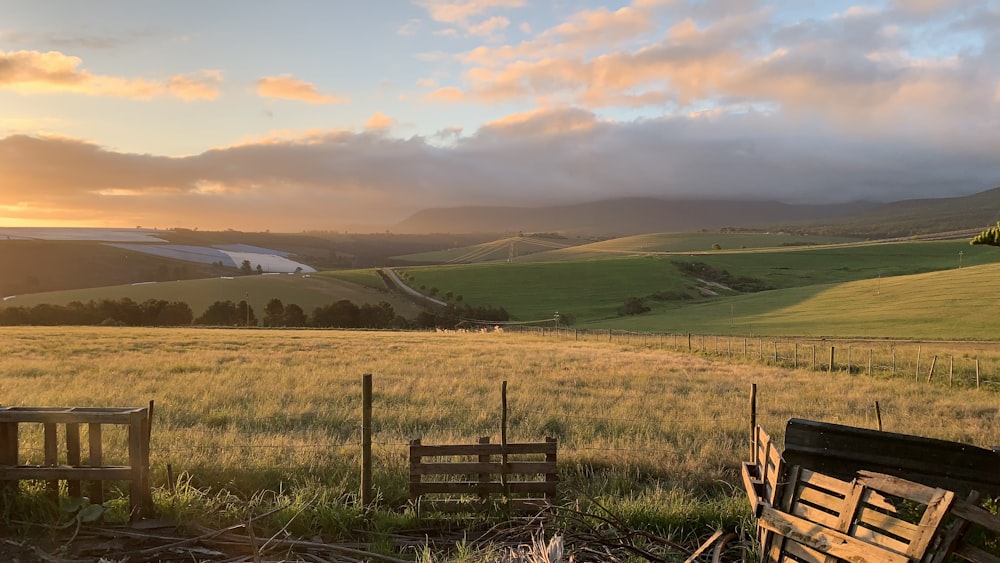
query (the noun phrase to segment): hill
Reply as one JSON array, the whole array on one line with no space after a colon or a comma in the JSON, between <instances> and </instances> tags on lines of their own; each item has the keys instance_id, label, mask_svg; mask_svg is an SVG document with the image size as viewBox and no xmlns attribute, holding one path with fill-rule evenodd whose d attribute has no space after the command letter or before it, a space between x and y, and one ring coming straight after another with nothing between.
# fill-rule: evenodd
<instances>
[{"instance_id":1,"label":"hill","mask_svg":"<svg viewBox=\"0 0 1000 563\"><path fill-rule=\"evenodd\" d=\"M769 295L791 288L804 288L863 280L873 280L957 268L960 257L966 267L1000 262L1000 253L991 248L970 247L965 240L954 241L908 242L818 247L777 248L726 252L679 253L550 262L504 263L415 267L402 268L414 287L437 288L440 294L451 293L471 303L504 306L518 321L551 320L557 311L565 318L572 318L581 326L641 326L647 330L662 330L671 325L661 322L677 312L701 303L713 303L748 294ZM619 318L618 313L628 298L638 298L652 312L635 317Z\"/></svg>"},{"instance_id":2,"label":"hill","mask_svg":"<svg viewBox=\"0 0 1000 563\"><path fill-rule=\"evenodd\" d=\"M1000 187L967 196L931 199L919 199L894 202L872 207L853 214L830 220L789 223L777 228L790 231L877 238L910 236L949 231L978 230L994 225L1000 218Z\"/></svg>"},{"instance_id":3,"label":"hill","mask_svg":"<svg viewBox=\"0 0 1000 563\"><path fill-rule=\"evenodd\" d=\"M612 236L621 236L646 233L691 231L727 227L747 227L844 216L869 208L871 204L827 205L794 205L775 202L720 200L671 200L651 198L622 198L580 204L533 207L474 207L435 208L421 211L392 227L393 232L408 233L431 232L462 232L466 233L539 231Z\"/></svg>"}]
</instances>

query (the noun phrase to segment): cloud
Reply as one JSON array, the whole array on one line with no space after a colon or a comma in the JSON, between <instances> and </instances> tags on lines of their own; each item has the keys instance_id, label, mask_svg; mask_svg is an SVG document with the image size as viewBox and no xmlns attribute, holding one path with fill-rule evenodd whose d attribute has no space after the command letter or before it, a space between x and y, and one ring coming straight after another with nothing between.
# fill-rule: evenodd
<instances>
[{"instance_id":1,"label":"cloud","mask_svg":"<svg viewBox=\"0 0 1000 563\"><path fill-rule=\"evenodd\" d=\"M699 112L693 117L669 117L622 122L607 120L584 108L566 106L509 115L468 134L448 127L429 137L393 138L384 129L285 131L184 157L123 153L73 138L14 135L0 140L0 182L5 188L1 222L67 218L89 217L114 225L176 226L179 217L187 227L281 230L334 229L357 223L390 225L425 207L464 205L523 205L575 202L625 196L763 199L814 203L863 199L887 201L898 199L968 194L1000 185L1000 162L996 158L1000 129L995 124L941 131L935 123L904 129L881 129L858 136L817 116L774 114L752 110ZM368 125L390 125L388 117L376 113Z\"/></svg>"},{"instance_id":2,"label":"cloud","mask_svg":"<svg viewBox=\"0 0 1000 563\"><path fill-rule=\"evenodd\" d=\"M396 120L381 112L375 112L366 122L364 127L368 130L384 130L389 128L396 124Z\"/></svg>"},{"instance_id":3,"label":"cloud","mask_svg":"<svg viewBox=\"0 0 1000 563\"><path fill-rule=\"evenodd\" d=\"M466 100L466 95L459 88L453 87L443 87L435 90L425 96L425 100L433 102L452 103L462 102Z\"/></svg>"},{"instance_id":4,"label":"cloud","mask_svg":"<svg viewBox=\"0 0 1000 563\"><path fill-rule=\"evenodd\" d=\"M423 0L415 3L426 9L432 20L455 27L437 31L437 35L457 35L457 28L469 35L491 37L509 26L510 22L507 18L500 16L494 16L481 19L485 13L497 9L519 8L525 5L525 0Z\"/></svg>"},{"instance_id":5,"label":"cloud","mask_svg":"<svg viewBox=\"0 0 1000 563\"><path fill-rule=\"evenodd\" d=\"M280 76L259 78L256 82L258 95L262 97L299 101L315 104L330 104L347 103L351 100L347 98L320 93L316 85L297 79L290 75L285 74Z\"/></svg>"},{"instance_id":6,"label":"cloud","mask_svg":"<svg viewBox=\"0 0 1000 563\"><path fill-rule=\"evenodd\" d=\"M218 97L222 74L218 71L200 71L195 73L174 75L164 80L151 81L147 79L97 75L78 68L82 63L81 58L66 55L60 52L17 51L9 52L0 51L0 89L6 89L25 94L70 93L89 95L148 99L159 96L172 96L187 100L211 100Z\"/></svg>"}]
</instances>

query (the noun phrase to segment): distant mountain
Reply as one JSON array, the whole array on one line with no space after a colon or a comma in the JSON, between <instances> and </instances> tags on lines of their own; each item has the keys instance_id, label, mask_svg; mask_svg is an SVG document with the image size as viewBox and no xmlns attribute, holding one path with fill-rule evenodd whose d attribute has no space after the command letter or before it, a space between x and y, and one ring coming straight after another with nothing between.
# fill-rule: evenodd
<instances>
[{"instance_id":1,"label":"distant mountain","mask_svg":"<svg viewBox=\"0 0 1000 563\"><path fill-rule=\"evenodd\" d=\"M610 236L619 236L659 232L676 232L727 227L748 227L814 220L823 220L857 214L872 208L875 204L861 203L838 205L797 205L763 201L714 200L669 200L653 198L621 198L587 203L538 207L471 206L448 208L434 208L421 211L390 228L395 233L446 232L460 233L538 231Z\"/></svg>"},{"instance_id":2,"label":"distant mountain","mask_svg":"<svg viewBox=\"0 0 1000 563\"><path fill-rule=\"evenodd\" d=\"M972 229L981 229L995 225L1000 218L1000 187L966 196L944 198L907 200L874 206L856 213L828 220L801 222L783 225L781 229L793 231L804 231L816 234L865 236L873 238L898 237Z\"/></svg>"}]
</instances>

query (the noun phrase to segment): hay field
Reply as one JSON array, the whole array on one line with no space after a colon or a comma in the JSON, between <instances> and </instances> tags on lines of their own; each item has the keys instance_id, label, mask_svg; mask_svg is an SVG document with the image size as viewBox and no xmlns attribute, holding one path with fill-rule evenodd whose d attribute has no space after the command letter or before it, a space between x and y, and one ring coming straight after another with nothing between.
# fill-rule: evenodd
<instances>
[{"instance_id":1,"label":"hay field","mask_svg":"<svg viewBox=\"0 0 1000 563\"><path fill-rule=\"evenodd\" d=\"M995 392L942 387L895 380L737 364L634 345L511 334L451 334L336 331L80 328L0 328L5 360L0 365L0 402L9 406L141 406L156 400L150 455L158 510L213 523L246 518L246 504L285 502L309 504L293 531L337 535L358 526L361 512L352 508L359 484L362 373L374 374L375 485L381 514L406 514L407 442L420 436L425 444L468 443L483 435L500 441L500 382L508 380L510 441L530 441L558 437L562 500L595 498L633 524L668 535L698 534L718 526L737 527L749 517L736 471L748 448L748 396L751 383L759 383L759 421L780 440L786 419L798 417L874 427L874 400L880 401L886 429L988 446L1000 444L1000 403ZM22 463L39 463L42 455L38 432L25 431L21 435ZM179 493L166 491L166 465L179 475L186 471ZM112 444L104 446L106 457L125 449Z\"/></svg>"}]
</instances>

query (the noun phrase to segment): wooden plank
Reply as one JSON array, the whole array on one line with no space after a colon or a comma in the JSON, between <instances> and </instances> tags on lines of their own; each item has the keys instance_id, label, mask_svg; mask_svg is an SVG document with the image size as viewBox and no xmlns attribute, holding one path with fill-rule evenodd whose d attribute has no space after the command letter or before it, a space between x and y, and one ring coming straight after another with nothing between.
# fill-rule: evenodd
<instances>
[{"instance_id":1,"label":"wooden plank","mask_svg":"<svg viewBox=\"0 0 1000 563\"><path fill-rule=\"evenodd\" d=\"M895 535L909 539L915 538L919 531L918 526L901 519L872 509L866 506L861 506L857 514L857 521L864 523L867 527L875 529L887 531Z\"/></svg>"},{"instance_id":2,"label":"wooden plank","mask_svg":"<svg viewBox=\"0 0 1000 563\"><path fill-rule=\"evenodd\" d=\"M841 480L806 468L802 468L799 474L798 481L802 484L816 488L820 488L845 498L852 492L853 486L851 482Z\"/></svg>"},{"instance_id":3,"label":"wooden plank","mask_svg":"<svg viewBox=\"0 0 1000 563\"><path fill-rule=\"evenodd\" d=\"M557 469L554 469L553 471L545 473L545 481L553 487L544 493L546 500L553 504L556 501L558 492L558 481L559 481ZM545 456L545 462L549 464L553 467L557 467L557 439L554 437L546 437L545 442L552 445L552 451Z\"/></svg>"},{"instance_id":4,"label":"wooden plank","mask_svg":"<svg viewBox=\"0 0 1000 563\"><path fill-rule=\"evenodd\" d=\"M863 485L890 495L907 499L926 505L931 504L939 495L941 489L907 480L894 476L863 470L858 472L858 482Z\"/></svg>"},{"instance_id":5,"label":"wooden plank","mask_svg":"<svg viewBox=\"0 0 1000 563\"><path fill-rule=\"evenodd\" d=\"M79 466L81 462L80 423L66 423L67 466ZM81 484L79 480L69 480L67 484L68 495L73 498L77 498L82 497L81 488Z\"/></svg>"},{"instance_id":6,"label":"wooden plank","mask_svg":"<svg viewBox=\"0 0 1000 563\"><path fill-rule=\"evenodd\" d=\"M839 520L839 516L830 514L807 505L800 503L795 503L790 513L794 515L815 523L820 524L831 529L835 529Z\"/></svg>"},{"instance_id":7,"label":"wooden plank","mask_svg":"<svg viewBox=\"0 0 1000 563\"><path fill-rule=\"evenodd\" d=\"M930 546L941 527L955 500L955 492L937 489L937 492L928 504L922 518L918 525L918 533L913 537L907 554L912 558L922 558Z\"/></svg>"},{"instance_id":8,"label":"wooden plank","mask_svg":"<svg viewBox=\"0 0 1000 563\"><path fill-rule=\"evenodd\" d=\"M461 494L504 493L504 485L499 482L491 482L483 483L472 481L470 482L423 482L413 485L411 490L420 495L436 493ZM515 481L507 483L512 493L543 493L554 492L556 488L556 483L541 481Z\"/></svg>"},{"instance_id":9,"label":"wooden plank","mask_svg":"<svg viewBox=\"0 0 1000 563\"><path fill-rule=\"evenodd\" d=\"M1000 533L1000 516L994 515L982 508L966 501L959 501L954 503L951 511L953 515L994 532Z\"/></svg>"},{"instance_id":10,"label":"wooden plank","mask_svg":"<svg viewBox=\"0 0 1000 563\"><path fill-rule=\"evenodd\" d=\"M89 423L88 428L88 447L89 465L92 467L101 467L103 462L102 439L102 426L98 423ZM103 481L98 479L92 481L90 485L90 502L93 504L104 504Z\"/></svg>"},{"instance_id":11,"label":"wooden plank","mask_svg":"<svg viewBox=\"0 0 1000 563\"><path fill-rule=\"evenodd\" d=\"M143 415L139 413L129 413L130 421L128 428L128 451L131 473L129 485L130 497L130 520L134 520L142 516L142 499L145 493L142 489L143 478L142 463L142 446L144 431L142 423Z\"/></svg>"},{"instance_id":12,"label":"wooden plank","mask_svg":"<svg viewBox=\"0 0 1000 563\"><path fill-rule=\"evenodd\" d=\"M0 422L20 422L60 424L73 423L128 424L131 412L114 412L92 411L75 412L70 409L51 411L0 409Z\"/></svg>"},{"instance_id":13,"label":"wooden plank","mask_svg":"<svg viewBox=\"0 0 1000 563\"><path fill-rule=\"evenodd\" d=\"M58 466L8 466L0 467L0 480L98 480L130 480L132 476L132 468L126 466L93 468L95 467L73 467L56 465Z\"/></svg>"},{"instance_id":14,"label":"wooden plank","mask_svg":"<svg viewBox=\"0 0 1000 563\"><path fill-rule=\"evenodd\" d=\"M975 563L1000 563L1000 558L972 545L963 545L953 553L954 554L968 561Z\"/></svg>"},{"instance_id":15,"label":"wooden plank","mask_svg":"<svg viewBox=\"0 0 1000 563\"><path fill-rule=\"evenodd\" d=\"M750 462L745 462L741 464L741 473L743 484L751 506L753 507L763 500L762 487L763 483L755 479L752 473L756 473L756 465Z\"/></svg>"},{"instance_id":16,"label":"wooden plank","mask_svg":"<svg viewBox=\"0 0 1000 563\"><path fill-rule=\"evenodd\" d=\"M19 464L19 440L18 423L14 422L0 422L0 465L9 466L15 466ZM0 485L0 490L17 490L19 486L17 482L6 481Z\"/></svg>"},{"instance_id":17,"label":"wooden plank","mask_svg":"<svg viewBox=\"0 0 1000 563\"><path fill-rule=\"evenodd\" d=\"M487 472L492 473L519 474L535 474L556 473L556 467L552 463L541 461L533 462L511 461L505 465L500 462L483 463L479 462L425 463L411 463L410 470L411 475L456 475L477 474Z\"/></svg>"},{"instance_id":18,"label":"wooden plank","mask_svg":"<svg viewBox=\"0 0 1000 563\"><path fill-rule=\"evenodd\" d=\"M855 526L851 531L851 536L859 539L871 544L880 546L900 554L907 554L910 547L910 543L900 541L879 531L862 526Z\"/></svg>"},{"instance_id":19,"label":"wooden plank","mask_svg":"<svg viewBox=\"0 0 1000 563\"><path fill-rule=\"evenodd\" d=\"M465 444L463 445L425 445L411 446L412 453L421 457L460 456L501 455L504 449L502 444ZM513 455L537 454L542 455L555 453L558 445L554 442L540 442L536 443L511 443L506 445L506 453Z\"/></svg>"},{"instance_id":20,"label":"wooden plank","mask_svg":"<svg viewBox=\"0 0 1000 563\"><path fill-rule=\"evenodd\" d=\"M828 557L822 553L797 542L791 540L787 540L782 551L795 557L805 563L826 563Z\"/></svg>"},{"instance_id":21,"label":"wooden plank","mask_svg":"<svg viewBox=\"0 0 1000 563\"><path fill-rule=\"evenodd\" d=\"M823 507L835 512L835 516L839 516L843 511L845 501L844 497L829 494L823 490L809 487L800 487L797 497L797 501L803 501L817 507Z\"/></svg>"},{"instance_id":22,"label":"wooden plank","mask_svg":"<svg viewBox=\"0 0 1000 563\"><path fill-rule=\"evenodd\" d=\"M909 563L909 559L903 555L869 544L847 535L772 508L764 506L759 523L767 528L792 540L805 545L823 553L858 563Z\"/></svg>"},{"instance_id":23,"label":"wooden plank","mask_svg":"<svg viewBox=\"0 0 1000 563\"><path fill-rule=\"evenodd\" d=\"M43 425L44 443L44 464L47 466L54 466L58 464L58 454L57 425L54 423L46 423ZM50 481L46 484L47 493L52 500L58 501L59 486L58 479L53 477L49 477Z\"/></svg>"},{"instance_id":24,"label":"wooden plank","mask_svg":"<svg viewBox=\"0 0 1000 563\"><path fill-rule=\"evenodd\" d=\"M859 470L868 470L897 476L965 494L974 489L993 495L1000 495L1000 453L961 443L792 418L786 427L784 456L788 464L799 464L837 476L849 477Z\"/></svg>"}]
</instances>

